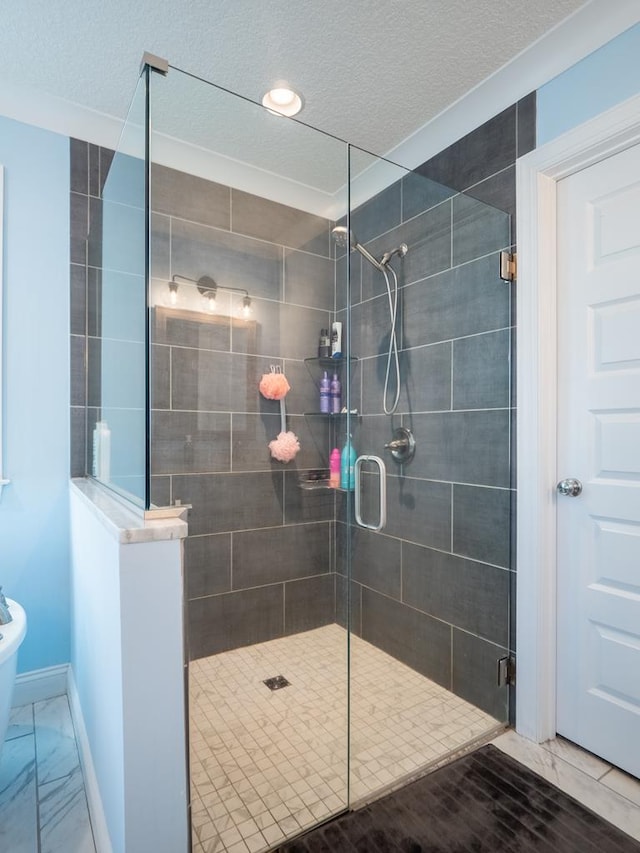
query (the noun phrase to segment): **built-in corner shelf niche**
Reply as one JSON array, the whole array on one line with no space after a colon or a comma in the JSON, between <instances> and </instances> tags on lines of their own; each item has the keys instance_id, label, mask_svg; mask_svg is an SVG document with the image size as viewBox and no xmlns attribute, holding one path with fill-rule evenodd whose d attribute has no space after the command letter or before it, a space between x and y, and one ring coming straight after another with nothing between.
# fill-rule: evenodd
<instances>
[{"instance_id":1,"label":"built-in corner shelf niche","mask_svg":"<svg viewBox=\"0 0 640 853\"><path fill-rule=\"evenodd\" d=\"M0 164L0 501L2 496L3 487L7 485L10 481L3 476L3 427L4 423L3 400L3 365L2 361L3 345L3 263L4 208L4 194L3 190L4 172L4 168Z\"/></svg>"}]
</instances>

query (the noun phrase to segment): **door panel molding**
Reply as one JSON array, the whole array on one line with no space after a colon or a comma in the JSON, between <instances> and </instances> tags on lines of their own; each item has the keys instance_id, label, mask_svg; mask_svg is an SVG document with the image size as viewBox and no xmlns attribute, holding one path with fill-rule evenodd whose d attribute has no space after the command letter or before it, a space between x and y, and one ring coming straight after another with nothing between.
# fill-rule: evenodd
<instances>
[{"instance_id":1,"label":"door panel molding","mask_svg":"<svg viewBox=\"0 0 640 853\"><path fill-rule=\"evenodd\" d=\"M516 689L516 729L519 734L539 743L556 736L556 567L556 515L555 511L557 356L556 311L556 185L559 180L640 142L640 96L636 96L521 158L516 164L517 219L518 224L517 343L518 431L517 450L518 502L517 533L517 635L518 677Z\"/></svg>"}]
</instances>

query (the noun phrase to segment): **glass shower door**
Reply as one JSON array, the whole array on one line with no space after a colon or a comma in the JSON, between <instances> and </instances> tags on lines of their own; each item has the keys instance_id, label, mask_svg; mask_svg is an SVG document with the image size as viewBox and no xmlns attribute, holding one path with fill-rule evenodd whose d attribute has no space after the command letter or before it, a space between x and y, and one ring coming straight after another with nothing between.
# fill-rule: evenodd
<instances>
[{"instance_id":1,"label":"glass shower door","mask_svg":"<svg viewBox=\"0 0 640 853\"><path fill-rule=\"evenodd\" d=\"M510 517L513 494L511 487L511 287L499 278L499 251L511 245L508 214L352 147L350 151L350 211L342 224L350 230L349 248L337 257L337 267L349 266L349 289L335 316L345 319L350 363L347 429L359 459L353 494L344 495L342 516L337 519L338 562L350 631L350 803L352 807L414 776L502 726L508 719L509 687L498 683L498 661L509 655L511 570Z\"/></svg>"}]
</instances>

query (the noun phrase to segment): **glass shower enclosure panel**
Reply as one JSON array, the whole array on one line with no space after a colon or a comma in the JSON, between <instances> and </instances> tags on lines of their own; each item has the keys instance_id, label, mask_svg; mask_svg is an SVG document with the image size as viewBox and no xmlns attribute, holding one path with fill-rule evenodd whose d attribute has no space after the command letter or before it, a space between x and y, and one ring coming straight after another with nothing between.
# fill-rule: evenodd
<instances>
[{"instance_id":1,"label":"glass shower enclosure panel","mask_svg":"<svg viewBox=\"0 0 640 853\"><path fill-rule=\"evenodd\" d=\"M140 79L102 190L102 199L92 198L92 227L88 245L88 298L91 335L88 339L88 416L87 421L88 473L141 508L148 506L146 482L147 341L146 280L147 247L146 230L146 73Z\"/></svg>"},{"instance_id":2,"label":"glass shower enclosure panel","mask_svg":"<svg viewBox=\"0 0 640 853\"><path fill-rule=\"evenodd\" d=\"M349 251L338 255L337 265L348 262L350 287L337 312L347 325L350 365L350 412L347 428L359 459L353 496L347 496L346 511L337 521L338 571L348 589L350 642L350 805L407 780L503 726L508 720L509 687L498 682L498 663L511 649L510 594L512 579L510 516L513 497L511 478L511 287L499 277L499 252L511 246L510 216L479 200L350 147Z\"/></svg>"},{"instance_id":3,"label":"glass shower enclosure panel","mask_svg":"<svg viewBox=\"0 0 640 853\"><path fill-rule=\"evenodd\" d=\"M150 304L152 371L151 446L151 491L154 504L190 503L188 538L185 543L185 585L188 659L191 805L194 840L218 837L223 845L241 837L250 849L267 849L348 808L348 635L335 616L341 605L336 571L335 526L337 491L328 486L329 455L342 433L345 415L323 411L319 389L325 373L347 384L346 359L329 359L319 352L319 337L335 322L336 291L346 292L346 266L336 275L332 229L347 207L347 145L171 67L167 76L153 75L151 82L151 261Z\"/></svg>"},{"instance_id":4,"label":"glass shower enclosure panel","mask_svg":"<svg viewBox=\"0 0 640 853\"><path fill-rule=\"evenodd\" d=\"M184 555L192 828L194 841L266 850L441 763L504 725L508 718L508 686L498 683L499 661L510 654L511 524L511 287L499 279L499 251L511 245L509 216L483 202L266 109L170 66L168 74L150 73L149 169L139 169L140 139L133 121L108 193L116 221L109 226L139 232L140 192L148 180L149 489L146 500L160 506L191 505ZM136 285L146 259L127 255L127 239L107 268L112 307L129 298L132 319L145 313ZM134 419L143 384L134 381L137 391L98 413L102 420ZM141 342L138 326L116 330L109 314L109 347L131 351ZM334 451L343 457L338 488L330 482L329 461ZM343 332L338 352L325 351L325 337ZM141 116L146 96L142 89L134 102Z\"/></svg>"}]
</instances>

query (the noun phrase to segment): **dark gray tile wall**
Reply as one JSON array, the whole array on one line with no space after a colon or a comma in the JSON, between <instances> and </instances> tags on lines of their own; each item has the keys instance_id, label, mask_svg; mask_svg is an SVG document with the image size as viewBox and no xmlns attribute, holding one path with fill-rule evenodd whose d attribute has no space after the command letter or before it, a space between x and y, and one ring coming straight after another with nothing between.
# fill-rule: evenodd
<instances>
[{"instance_id":1,"label":"dark gray tile wall","mask_svg":"<svg viewBox=\"0 0 640 853\"><path fill-rule=\"evenodd\" d=\"M327 419L305 417L303 412L318 411L317 391L303 358L315 355L320 328L329 326L334 304L334 265L330 249L330 221L163 167L153 167L152 188L155 270L163 273L154 283L159 294L172 276L212 276L219 285L248 289L252 298L253 318L249 324L222 313L213 319L196 310L171 312L156 306L154 321L154 397L152 419L152 474L168 478L169 500L191 504L185 564L189 612L190 655L197 657L335 622L335 578L331 571L334 494L328 490L312 492L299 488L299 481L309 470L328 467L329 427ZM302 448L294 461L285 466L271 457L268 444L280 431L279 403L262 398L257 386L273 364L283 369L292 388L286 400L289 429L297 434ZM179 299L196 293L193 285L180 282ZM229 310L235 298L221 293ZM167 483L157 487L166 497Z\"/></svg>"},{"instance_id":2,"label":"dark gray tile wall","mask_svg":"<svg viewBox=\"0 0 640 853\"><path fill-rule=\"evenodd\" d=\"M188 649L191 660L219 652L269 640L284 635L284 595L282 583L270 586L261 586L256 588L196 598L189 601Z\"/></svg>"},{"instance_id":3,"label":"dark gray tile wall","mask_svg":"<svg viewBox=\"0 0 640 853\"><path fill-rule=\"evenodd\" d=\"M486 641L473 635L453 628L452 670L452 689L458 695L491 714L499 720L507 720L511 710L508 706L508 688L498 686L496 675L496 661L507 654L509 649Z\"/></svg>"},{"instance_id":4,"label":"dark gray tile wall","mask_svg":"<svg viewBox=\"0 0 640 853\"><path fill-rule=\"evenodd\" d=\"M353 353L362 359L354 398L362 400L362 413L353 439L359 452L386 455L388 521L383 534L352 528L349 544L346 525L337 523L338 588L345 594L344 557L350 543L352 557L351 625L358 634L499 718L507 719L507 689L497 687L497 660L514 648L513 616L508 597L515 583L511 518L514 511L512 356L513 289L498 278L498 252L515 244L515 159L533 147L535 136L535 96L529 96L469 134L353 213L350 222L358 238L375 257L404 241L410 248L405 260L392 262L400 273L401 349L402 388L397 412L392 418L381 414L388 336L388 313L384 277L359 257L352 265ZM415 458L399 468L382 449L399 424L411 428L418 442ZM365 479L364 517L376 514L377 479L371 476ZM337 292L337 310L344 308L347 295ZM341 601L336 618L345 624L347 615Z\"/></svg>"},{"instance_id":5,"label":"dark gray tile wall","mask_svg":"<svg viewBox=\"0 0 640 853\"><path fill-rule=\"evenodd\" d=\"M70 139L70 286L71 440L71 477L85 476L91 462L87 450L87 434L91 434L98 414L97 410L86 412L85 405L93 406L95 402L95 379L99 374L99 349L95 345L100 329L99 298L101 283L100 254L90 238L93 217L99 214L101 193L113 153L83 141Z\"/></svg>"},{"instance_id":6,"label":"dark gray tile wall","mask_svg":"<svg viewBox=\"0 0 640 853\"><path fill-rule=\"evenodd\" d=\"M447 688L451 688L451 661L452 629L450 625L423 612L363 587L362 591L361 610L362 637L422 674Z\"/></svg>"},{"instance_id":7,"label":"dark gray tile wall","mask_svg":"<svg viewBox=\"0 0 640 853\"><path fill-rule=\"evenodd\" d=\"M324 575L311 577L284 584L284 617L285 633L288 635L308 630L335 622L335 576L332 572Z\"/></svg>"},{"instance_id":8,"label":"dark gray tile wall","mask_svg":"<svg viewBox=\"0 0 640 853\"><path fill-rule=\"evenodd\" d=\"M320 328L329 326L335 301L334 268L329 221L155 164L152 170L152 275L159 294L173 274L195 278L210 274L219 284L251 291L254 323L239 322L218 314L213 322L198 310L165 315L157 308L152 325L152 502L162 505L180 501L191 504L190 533L185 545L186 586L190 612L189 641L193 658L335 621L335 580L332 572L334 492L301 490L299 480L311 469L328 467L329 425L324 419L304 417L303 412L318 411L317 390L303 359L315 355ZM89 464L86 440L99 414L101 341L101 191L114 153L71 139L71 292L72 476L83 476ZM259 378L275 364L286 372L292 388L287 401L288 425L299 437L302 451L287 468L271 458L267 445L280 431L279 403L265 400L258 391ZM126 343L113 342L117 356Z\"/></svg>"}]
</instances>

